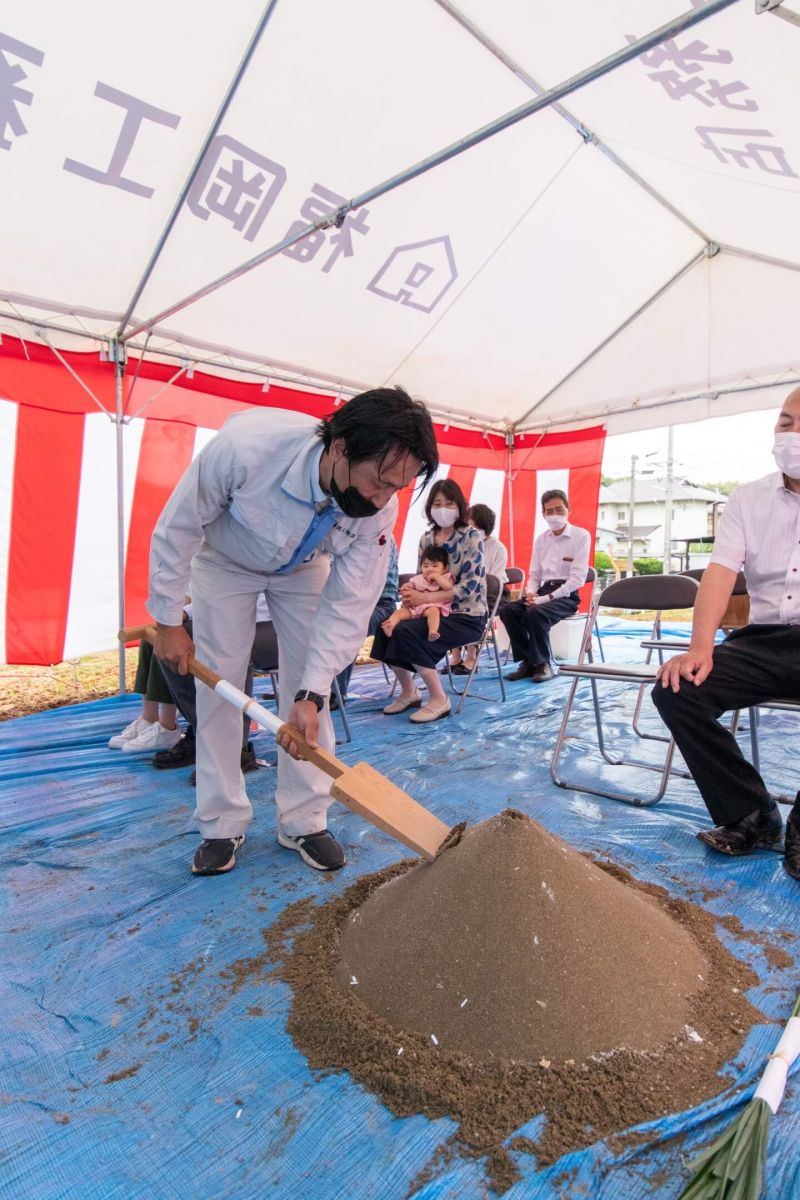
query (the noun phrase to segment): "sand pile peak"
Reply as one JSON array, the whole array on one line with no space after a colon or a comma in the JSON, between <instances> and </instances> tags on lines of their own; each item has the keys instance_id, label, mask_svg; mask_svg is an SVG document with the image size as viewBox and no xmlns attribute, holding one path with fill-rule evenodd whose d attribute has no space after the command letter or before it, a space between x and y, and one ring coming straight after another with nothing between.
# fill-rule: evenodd
<instances>
[{"instance_id":1,"label":"sand pile peak","mask_svg":"<svg viewBox=\"0 0 800 1200\"><path fill-rule=\"evenodd\" d=\"M341 932L341 954L334 973L339 984L397 1029L422 1034L444 1049L462 1051L479 1060L513 1059L531 1063L581 1061L618 1050L654 1051L676 1038L686 1038L692 997L702 989L708 965L694 938L651 897L622 883L523 814L508 810L467 830L433 862L422 864L378 887L359 908L349 914Z\"/></svg>"}]
</instances>

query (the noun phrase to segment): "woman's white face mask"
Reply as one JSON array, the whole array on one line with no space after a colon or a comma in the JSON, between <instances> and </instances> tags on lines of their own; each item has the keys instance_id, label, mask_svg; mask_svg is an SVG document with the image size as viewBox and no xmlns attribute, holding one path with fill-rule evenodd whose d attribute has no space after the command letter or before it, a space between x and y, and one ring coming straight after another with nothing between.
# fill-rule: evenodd
<instances>
[{"instance_id":1,"label":"woman's white face mask","mask_svg":"<svg viewBox=\"0 0 800 1200\"><path fill-rule=\"evenodd\" d=\"M789 431L776 433L773 448L773 455L779 469L788 477L792 479L800 479L800 432Z\"/></svg>"},{"instance_id":2,"label":"woman's white face mask","mask_svg":"<svg viewBox=\"0 0 800 1200\"><path fill-rule=\"evenodd\" d=\"M431 509L431 516L434 522L441 528L448 528L454 525L458 515L458 509L454 507L440 507L436 506Z\"/></svg>"}]
</instances>

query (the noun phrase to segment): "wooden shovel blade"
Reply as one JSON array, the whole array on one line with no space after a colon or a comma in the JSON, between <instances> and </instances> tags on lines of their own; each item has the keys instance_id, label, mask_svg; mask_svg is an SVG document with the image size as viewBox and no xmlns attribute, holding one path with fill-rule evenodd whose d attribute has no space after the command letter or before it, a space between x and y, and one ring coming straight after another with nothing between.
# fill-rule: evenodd
<instances>
[{"instance_id":1,"label":"wooden shovel blade","mask_svg":"<svg viewBox=\"0 0 800 1200\"><path fill-rule=\"evenodd\" d=\"M356 813L427 859L433 859L450 830L448 826L371 766L361 761L353 767L346 767L330 787L330 794Z\"/></svg>"}]
</instances>

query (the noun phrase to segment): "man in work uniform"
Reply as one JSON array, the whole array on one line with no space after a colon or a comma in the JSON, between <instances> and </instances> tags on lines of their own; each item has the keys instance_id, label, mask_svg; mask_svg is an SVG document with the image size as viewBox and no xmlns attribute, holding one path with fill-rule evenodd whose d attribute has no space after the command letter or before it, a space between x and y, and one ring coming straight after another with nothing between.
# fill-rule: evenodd
<instances>
[{"instance_id":1,"label":"man in work uniform","mask_svg":"<svg viewBox=\"0 0 800 1200\"><path fill-rule=\"evenodd\" d=\"M192 652L238 688L243 688L253 641L258 593L265 593L279 642L280 718L301 730L310 744L333 750L334 736L327 702L333 677L354 659L384 583L397 504L395 493L420 476L426 483L439 464L432 422L426 408L397 387L363 392L316 426L312 418L284 410L254 409L232 416L186 471L159 519L152 538L149 610L157 623L156 655L180 673L186 673ZM208 687L197 685L197 823L203 839L191 865L195 874L216 874L230 870L253 814L240 768L241 714ZM344 865L344 852L327 829L328 780L317 768L299 761L295 744L284 734L277 773L278 842L317 870L334 870ZM182 625L182 605L191 574L194 644Z\"/></svg>"},{"instance_id":2,"label":"man in work uniform","mask_svg":"<svg viewBox=\"0 0 800 1200\"><path fill-rule=\"evenodd\" d=\"M716 826L697 835L711 850L731 856L749 855L756 848L780 848L782 823L780 812L755 767L744 758L732 733L717 720L723 712L753 706L770 699L800 699L800 388L788 395L777 421L773 451L779 471L736 489L724 509L710 564L703 574L694 609L690 649L661 665L652 697L688 766ZM732 631L724 642L715 646L715 636L741 569L745 572L750 600L750 625ZM784 868L800 881L800 791L786 823Z\"/></svg>"},{"instance_id":3,"label":"man in work uniform","mask_svg":"<svg viewBox=\"0 0 800 1200\"><path fill-rule=\"evenodd\" d=\"M549 632L553 625L574 615L578 609L580 600L578 590L587 580L591 540L588 531L569 523L570 506L566 493L559 489L551 489L541 494L542 513L549 528L535 540L524 599L501 606L499 615L509 635L513 659L520 665L505 678L512 681L528 679L533 683L541 683L553 678Z\"/></svg>"}]
</instances>

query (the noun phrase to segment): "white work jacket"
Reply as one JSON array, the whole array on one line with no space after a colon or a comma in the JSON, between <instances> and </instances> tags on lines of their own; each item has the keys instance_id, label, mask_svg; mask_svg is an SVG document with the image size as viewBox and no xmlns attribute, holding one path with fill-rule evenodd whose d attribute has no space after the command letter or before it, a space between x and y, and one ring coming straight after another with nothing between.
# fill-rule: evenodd
<instances>
[{"instance_id":1,"label":"white work jacket","mask_svg":"<svg viewBox=\"0 0 800 1200\"><path fill-rule=\"evenodd\" d=\"M168 626L181 624L184 596L188 592L191 560L204 543L238 567L267 577L280 572L292 559L319 507L318 466L321 446L313 417L274 409L252 409L230 416L219 433L195 459L177 485L154 530L151 547L149 611L155 620ZM351 519L335 509L334 523L320 545L304 561L322 552L331 556L331 571L322 593L309 642L301 687L326 695L333 677L354 659L386 579L391 535L397 512L397 501L395 497L375 516Z\"/></svg>"}]
</instances>

